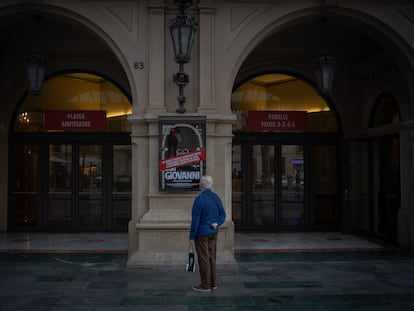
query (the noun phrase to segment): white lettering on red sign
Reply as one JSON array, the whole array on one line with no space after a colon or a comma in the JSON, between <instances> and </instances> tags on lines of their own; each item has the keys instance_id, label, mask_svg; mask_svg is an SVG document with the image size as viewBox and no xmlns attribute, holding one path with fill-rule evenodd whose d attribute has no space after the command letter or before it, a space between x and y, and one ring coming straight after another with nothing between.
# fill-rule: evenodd
<instances>
[{"instance_id":1,"label":"white lettering on red sign","mask_svg":"<svg viewBox=\"0 0 414 311\"><path fill-rule=\"evenodd\" d=\"M269 114L268 116L268 120L288 120L288 114Z\"/></svg>"},{"instance_id":2,"label":"white lettering on red sign","mask_svg":"<svg viewBox=\"0 0 414 311\"><path fill-rule=\"evenodd\" d=\"M91 122L89 121L62 121L61 123L61 127L63 128L67 128L80 127L87 128L91 127Z\"/></svg>"},{"instance_id":3,"label":"white lettering on red sign","mask_svg":"<svg viewBox=\"0 0 414 311\"><path fill-rule=\"evenodd\" d=\"M296 124L295 125L295 121L262 121L259 125L263 128L295 128Z\"/></svg>"},{"instance_id":4,"label":"white lettering on red sign","mask_svg":"<svg viewBox=\"0 0 414 311\"><path fill-rule=\"evenodd\" d=\"M84 113L67 113L67 119L70 120L85 120L86 118Z\"/></svg>"}]
</instances>

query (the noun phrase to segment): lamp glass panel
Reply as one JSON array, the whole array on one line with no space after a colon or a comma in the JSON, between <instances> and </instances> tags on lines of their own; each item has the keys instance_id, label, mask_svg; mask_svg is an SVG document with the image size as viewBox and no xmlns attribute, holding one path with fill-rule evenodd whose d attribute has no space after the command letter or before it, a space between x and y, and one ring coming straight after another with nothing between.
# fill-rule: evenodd
<instances>
[{"instance_id":1,"label":"lamp glass panel","mask_svg":"<svg viewBox=\"0 0 414 311\"><path fill-rule=\"evenodd\" d=\"M170 28L171 37L173 45L174 50L174 54L176 58L178 58L180 54L180 31L179 26L175 25Z\"/></svg>"},{"instance_id":2,"label":"lamp glass panel","mask_svg":"<svg viewBox=\"0 0 414 311\"><path fill-rule=\"evenodd\" d=\"M321 64L322 82L322 91L326 93L327 92L329 93L331 90L333 79L333 73L334 67L333 69L333 64L329 62L327 62Z\"/></svg>"},{"instance_id":3,"label":"lamp glass panel","mask_svg":"<svg viewBox=\"0 0 414 311\"><path fill-rule=\"evenodd\" d=\"M37 79L36 68L34 64L28 64L27 67L27 71L29 86L29 91L31 92L36 89L36 85L37 85L36 81Z\"/></svg>"},{"instance_id":4,"label":"lamp glass panel","mask_svg":"<svg viewBox=\"0 0 414 311\"><path fill-rule=\"evenodd\" d=\"M40 93L44 79L45 73L45 67L42 65L40 65L36 67L36 70L35 89Z\"/></svg>"},{"instance_id":5,"label":"lamp glass panel","mask_svg":"<svg viewBox=\"0 0 414 311\"><path fill-rule=\"evenodd\" d=\"M182 56L186 58L189 58L191 51L191 44L192 30L192 26L188 25L182 25L181 28L181 48Z\"/></svg>"}]
</instances>

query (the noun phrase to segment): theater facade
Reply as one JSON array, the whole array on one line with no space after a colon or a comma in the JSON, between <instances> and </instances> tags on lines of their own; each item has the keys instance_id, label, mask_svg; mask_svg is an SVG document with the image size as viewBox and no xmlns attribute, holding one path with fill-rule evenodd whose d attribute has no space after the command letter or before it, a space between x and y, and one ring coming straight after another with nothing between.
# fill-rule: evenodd
<instances>
[{"instance_id":1,"label":"theater facade","mask_svg":"<svg viewBox=\"0 0 414 311\"><path fill-rule=\"evenodd\" d=\"M82 1L5 0L0 2L0 32L2 40L0 59L0 232L129 232L129 265L164 264L181 264L187 247L192 202L198 193L198 180L204 174L213 175L214 189L221 197L227 212L227 219L221 230L218 247L219 263L234 263L234 232L287 232L332 231L362 235L414 250L414 2L405 0L387 1L353 1L201 0L185 1L185 15L192 17L196 30L191 54L181 67L177 60L169 29L179 13L178 0ZM28 67L38 69L28 80ZM321 68L321 61L330 68ZM322 86L321 77L328 83Z\"/></svg>"}]
</instances>

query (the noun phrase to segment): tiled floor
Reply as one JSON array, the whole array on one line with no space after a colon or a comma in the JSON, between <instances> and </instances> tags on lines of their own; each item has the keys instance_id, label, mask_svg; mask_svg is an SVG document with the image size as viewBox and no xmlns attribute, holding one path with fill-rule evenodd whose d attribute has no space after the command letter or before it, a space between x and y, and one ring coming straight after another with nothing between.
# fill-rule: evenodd
<instances>
[{"instance_id":1,"label":"tiled floor","mask_svg":"<svg viewBox=\"0 0 414 311\"><path fill-rule=\"evenodd\" d=\"M263 311L277 310L290 311L414 311L414 256L354 236L332 233L235 234L237 266L219 266L217 272L218 289L208 293L193 292L190 287L199 282L199 274L185 272L184 267L126 267L127 234L0 234L0 311L90 311L94 310L139 311L205 311L209 310L250 311L258 310Z\"/></svg>"},{"instance_id":2,"label":"tiled floor","mask_svg":"<svg viewBox=\"0 0 414 311\"><path fill-rule=\"evenodd\" d=\"M319 251L327 250L331 251L336 250L376 250L384 248L380 245L353 235L343 234L335 232L316 232L296 233L293 232L289 233L235 233L235 249L240 252L247 252L255 250L258 251L310 251L308 250Z\"/></svg>"},{"instance_id":3,"label":"tiled floor","mask_svg":"<svg viewBox=\"0 0 414 311\"><path fill-rule=\"evenodd\" d=\"M128 246L128 235L124 233L53 233L0 233L0 250L8 250L32 252L122 252L127 252Z\"/></svg>"},{"instance_id":4,"label":"tiled floor","mask_svg":"<svg viewBox=\"0 0 414 311\"><path fill-rule=\"evenodd\" d=\"M262 251L277 251L338 250L370 250L383 249L380 245L355 236L334 232L312 233L309 232L305 233L235 233L235 250L239 252ZM86 252L127 252L128 246L128 235L117 233L78 233L74 234L64 233L56 233L52 234L42 233L0 233L0 250L6 250L42 252L63 252L67 251Z\"/></svg>"}]
</instances>

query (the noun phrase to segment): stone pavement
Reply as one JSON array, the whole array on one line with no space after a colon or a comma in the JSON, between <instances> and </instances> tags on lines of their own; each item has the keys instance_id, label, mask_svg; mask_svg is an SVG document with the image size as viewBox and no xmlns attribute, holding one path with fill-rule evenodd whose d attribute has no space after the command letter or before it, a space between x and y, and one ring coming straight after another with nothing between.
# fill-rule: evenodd
<instances>
[{"instance_id":1,"label":"stone pavement","mask_svg":"<svg viewBox=\"0 0 414 311\"><path fill-rule=\"evenodd\" d=\"M402 311L414 310L414 256L395 251L323 252L259 252L235 253L238 265L230 267L218 266L218 289L209 293L194 292L190 287L199 281L198 273L184 272L184 265L180 267L126 267L127 254L121 254L27 253L9 252L0 252L0 311L35 311L134 310L200 311L205 310L294 310L300 311L313 310L336 311L349 310Z\"/></svg>"}]
</instances>

